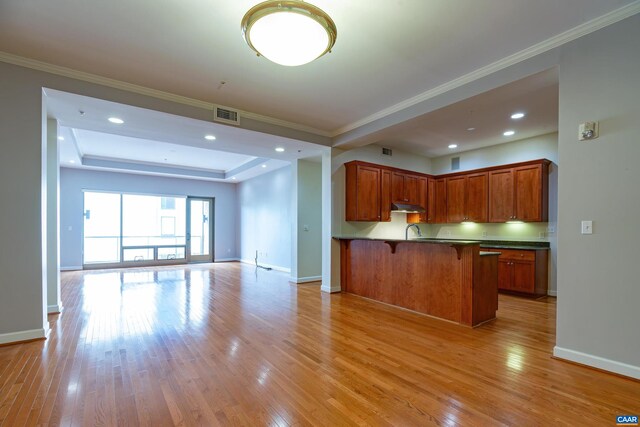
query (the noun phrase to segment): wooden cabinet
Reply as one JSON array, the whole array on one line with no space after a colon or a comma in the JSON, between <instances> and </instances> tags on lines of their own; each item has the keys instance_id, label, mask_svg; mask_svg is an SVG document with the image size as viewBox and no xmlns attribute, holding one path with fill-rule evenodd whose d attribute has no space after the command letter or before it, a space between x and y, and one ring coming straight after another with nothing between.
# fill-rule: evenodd
<instances>
[{"instance_id":1,"label":"wooden cabinet","mask_svg":"<svg viewBox=\"0 0 640 427\"><path fill-rule=\"evenodd\" d=\"M391 195L392 175L392 171L383 169L381 171L381 194L380 221L385 222L391 221Z\"/></svg>"},{"instance_id":2,"label":"wooden cabinet","mask_svg":"<svg viewBox=\"0 0 640 427\"><path fill-rule=\"evenodd\" d=\"M538 160L498 167L492 167L469 172L445 175L436 177L359 161L346 162L346 221L391 221L391 203L421 205L427 212L420 214L407 214L407 222L435 223L459 223L464 221L497 223L512 221L543 222L548 221L548 160Z\"/></svg>"},{"instance_id":3,"label":"wooden cabinet","mask_svg":"<svg viewBox=\"0 0 640 427\"><path fill-rule=\"evenodd\" d=\"M354 163L345 164L346 172L346 221L381 221L381 201L382 169L371 166Z\"/></svg>"},{"instance_id":4,"label":"wooden cabinet","mask_svg":"<svg viewBox=\"0 0 640 427\"><path fill-rule=\"evenodd\" d=\"M498 289L502 291L514 292L538 296L546 295L548 284L548 250L543 250L484 249L493 252L500 252L501 254L498 259Z\"/></svg>"},{"instance_id":5,"label":"wooden cabinet","mask_svg":"<svg viewBox=\"0 0 640 427\"><path fill-rule=\"evenodd\" d=\"M465 221L482 222L487 222L487 200L488 188L487 173L476 173L452 177L446 179L446 190L447 222L452 223L457 223Z\"/></svg>"},{"instance_id":6,"label":"wooden cabinet","mask_svg":"<svg viewBox=\"0 0 640 427\"><path fill-rule=\"evenodd\" d=\"M419 179L420 177L399 172L392 172L392 202L397 203L420 204L419 187Z\"/></svg>"},{"instance_id":7,"label":"wooden cabinet","mask_svg":"<svg viewBox=\"0 0 640 427\"><path fill-rule=\"evenodd\" d=\"M429 212L428 205L429 207L428 196L428 183L429 179L425 177L417 177L417 204L425 209L425 212L421 213L413 213L407 214L407 223L425 223L429 222Z\"/></svg>"},{"instance_id":8,"label":"wooden cabinet","mask_svg":"<svg viewBox=\"0 0 640 427\"><path fill-rule=\"evenodd\" d=\"M434 185L435 190L434 193L434 210L433 223L447 223L447 189L446 182L447 180L443 178L435 180Z\"/></svg>"},{"instance_id":9,"label":"wooden cabinet","mask_svg":"<svg viewBox=\"0 0 640 427\"><path fill-rule=\"evenodd\" d=\"M548 161L540 161L538 163L490 171L489 176L489 222L523 221L530 222L544 222L548 220Z\"/></svg>"}]
</instances>

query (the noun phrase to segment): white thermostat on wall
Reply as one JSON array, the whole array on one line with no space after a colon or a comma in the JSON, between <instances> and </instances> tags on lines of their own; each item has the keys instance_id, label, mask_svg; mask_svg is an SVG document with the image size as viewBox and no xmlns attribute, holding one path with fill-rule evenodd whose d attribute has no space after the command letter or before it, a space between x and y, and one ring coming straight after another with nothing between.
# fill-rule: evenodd
<instances>
[{"instance_id":1,"label":"white thermostat on wall","mask_svg":"<svg viewBox=\"0 0 640 427\"><path fill-rule=\"evenodd\" d=\"M589 140L593 139L598 138L599 134L599 126L597 121L595 122L587 122L579 124L579 141Z\"/></svg>"}]
</instances>

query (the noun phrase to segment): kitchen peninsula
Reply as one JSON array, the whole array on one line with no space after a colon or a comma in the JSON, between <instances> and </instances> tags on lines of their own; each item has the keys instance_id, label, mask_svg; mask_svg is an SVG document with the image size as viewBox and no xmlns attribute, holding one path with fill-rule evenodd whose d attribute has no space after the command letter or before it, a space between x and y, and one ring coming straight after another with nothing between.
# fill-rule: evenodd
<instances>
[{"instance_id":1,"label":"kitchen peninsula","mask_svg":"<svg viewBox=\"0 0 640 427\"><path fill-rule=\"evenodd\" d=\"M498 252L480 252L480 242L455 240L402 240L353 237L337 237L341 246L341 282L344 291L468 326L476 326L495 318L498 304Z\"/></svg>"}]
</instances>

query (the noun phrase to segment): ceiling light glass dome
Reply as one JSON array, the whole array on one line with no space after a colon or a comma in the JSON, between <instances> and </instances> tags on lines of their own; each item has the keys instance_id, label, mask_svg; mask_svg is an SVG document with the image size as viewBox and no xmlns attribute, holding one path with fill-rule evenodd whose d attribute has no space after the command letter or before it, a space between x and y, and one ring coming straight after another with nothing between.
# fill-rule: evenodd
<instances>
[{"instance_id":1,"label":"ceiling light glass dome","mask_svg":"<svg viewBox=\"0 0 640 427\"><path fill-rule=\"evenodd\" d=\"M242 32L246 42L257 53L276 63L287 66L299 66L310 62L330 51L335 43L337 35L337 30L333 21L324 11L313 5L300 1L266 1L251 8L245 15L241 24Z\"/></svg>"}]
</instances>

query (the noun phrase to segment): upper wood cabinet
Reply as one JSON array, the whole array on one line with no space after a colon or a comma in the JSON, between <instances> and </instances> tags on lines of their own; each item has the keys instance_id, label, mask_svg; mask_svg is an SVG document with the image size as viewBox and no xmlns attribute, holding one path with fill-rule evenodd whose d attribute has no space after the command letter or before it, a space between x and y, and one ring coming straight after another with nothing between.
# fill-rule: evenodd
<instances>
[{"instance_id":1,"label":"upper wood cabinet","mask_svg":"<svg viewBox=\"0 0 640 427\"><path fill-rule=\"evenodd\" d=\"M428 197L428 185L429 179L425 177L417 177L417 204L425 209L425 212L421 213L413 213L407 214L407 223L424 223L429 222Z\"/></svg>"},{"instance_id":2,"label":"upper wood cabinet","mask_svg":"<svg viewBox=\"0 0 640 427\"><path fill-rule=\"evenodd\" d=\"M532 164L490 171L489 176L489 222L523 221L530 222L544 222L548 220L548 172L549 162L545 160Z\"/></svg>"},{"instance_id":3,"label":"upper wood cabinet","mask_svg":"<svg viewBox=\"0 0 640 427\"><path fill-rule=\"evenodd\" d=\"M468 174L452 177L446 179L446 189L447 223L459 223L464 221L483 222L487 222L487 203L488 191L487 172L481 173Z\"/></svg>"},{"instance_id":4,"label":"upper wood cabinet","mask_svg":"<svg viewBox=\"0 0 640 427\"><path fill-rule=\"evenodd\" d=\"M392 182L391 186L392 190L392 202L397 203L419 204L420 200L419 189L419 179L420 177L399 172L392 172Z\"/></svg>"},{"instance_id":5,"label":"upper wood cabinet","mask_svg":"<svg viewBox=\"0 0 640 427\"><path fill-rule=\"evenodd\" d=\"M497 223L511 221L542 222L548 221L548 177L550 161L546 160L538 160L436 177L358 161L346 162L346 221L391 221L391 203L412 204L422 206L427 212L420 214L407 214L407 222L436 223L459 223L465 221Z\"/></svg>"},{"instance_id":6,"label":"upper wood cabinet","mask_svg":"<svg viewBox=\"0 0 640 427\"><path fill-rule=\"evenodd\" d=\"M346 221L381 221L381 203L382 169L371 166L354 163L349 163L345 165L346 171Z\"/></svg>"}]
</instances>

